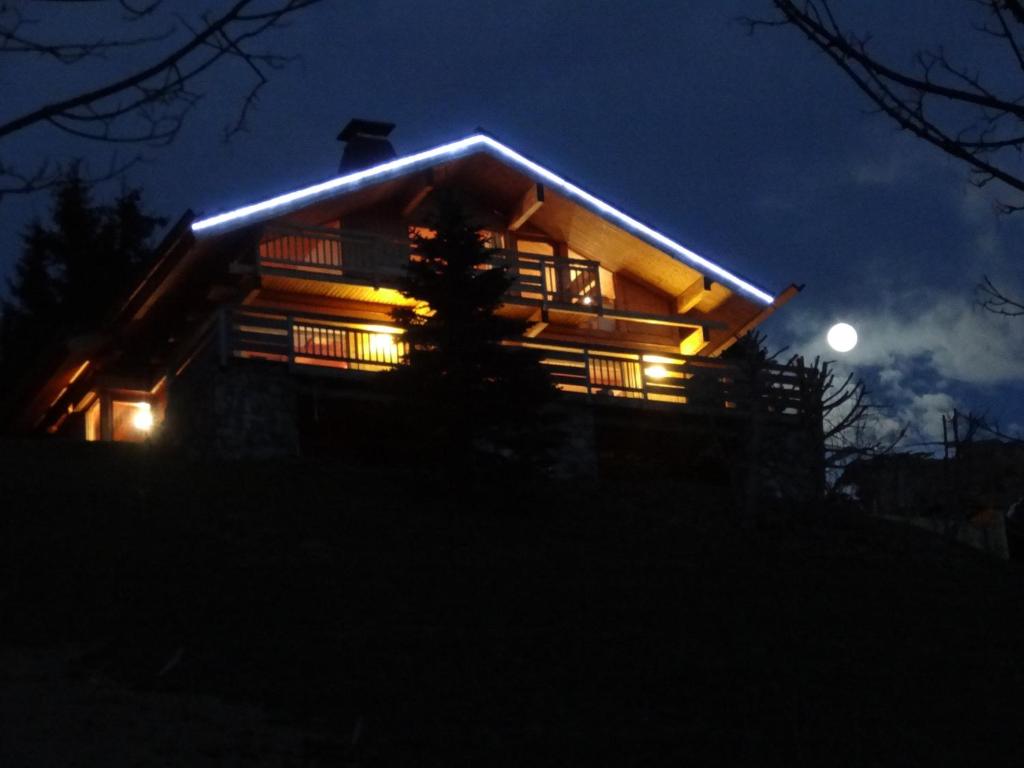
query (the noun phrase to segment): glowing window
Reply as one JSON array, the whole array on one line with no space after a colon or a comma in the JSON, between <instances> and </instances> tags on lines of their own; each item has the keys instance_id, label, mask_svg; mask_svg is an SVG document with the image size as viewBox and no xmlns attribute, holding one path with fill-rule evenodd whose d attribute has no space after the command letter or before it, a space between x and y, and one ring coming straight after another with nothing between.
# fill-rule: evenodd
<instances>
[{"instance_id":1,"label":"glowing window","mask_svg":"<svg viewBox=\"0 0 1024 768\"><path fill-rule=\"evenodd\" d=\"M401 363L407 352L406 346L396 330L383 326L367 331L344 328L296 324L293 329L293 350L305 362L314 362L318 360L339 362L339 367L351 367L358 370L382 370ZM362 363L373 364L368 366Z\"/></svg>"},{"instance_id":2,"label":"glowing window","mask_svg":"<svg viewBox=\"0 0 1024 768\"><path fill-rule=\"evenodd\" d=\"M545 256L554 256L555 252L554 245L547 241L523 239L517 239L516 244L516 250L523 253Z\"/></svg>"},{"instance_id":3,"label":"glowing window","mask_svg":"<svg viewBox=\"0 0 1024 768\"><path fill-rule=\"evenodd\" d=\"M600 291L606 305L612 305L615 299L615 286L613 273L609 270L603 267L599 267L599 271Z\"/></svg>"},{"instance_id":4,"label":"glowing window","mask_svg":"<svg viewBox=\"0 0 1024 768\"><path fill-rule=\"evenodd\" d=\"M85 439L88 441L97 441L101 440L101 412L100 399L97 397L89 407L85 410Z\"/></svg>"}]
</instances>

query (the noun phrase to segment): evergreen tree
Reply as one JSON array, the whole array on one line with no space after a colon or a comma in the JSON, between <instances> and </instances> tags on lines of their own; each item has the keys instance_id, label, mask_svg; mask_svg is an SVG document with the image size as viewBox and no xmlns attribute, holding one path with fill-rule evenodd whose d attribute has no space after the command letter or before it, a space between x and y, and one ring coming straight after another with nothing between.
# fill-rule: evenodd
<instances>
[{"instance_id":1,"label":"evergreen tree","mask_svg":"<svg viewBox=\"0 0 1024 768\"><path fill-rule=\"evenodd\" d=\"M97 330L151 252L151 239L164 220L145 211L139 190L123 190L111 205L96 204L87 185L73 167L54 189L51 221L47 226L38 220L29 225L23 237L23 252L7 282L9 298L0 304L0 386L8 392L25 368L32 366L41 353L76 334Z\"/></svg>"},{"instance_id":2,"label":"evergreen tree","mask_svg":"<svg viewBox=\"0 0 1024 768\"><path fill-rule=\"evenodd\" d=\"M552 440L550 415L543 407L554 398L555 390L534 351L503 345L503 340L521 337L527 323L496 314L512 281L503 265L497 264L480 231L468 219L458 199L449 194L441 198L431 236L413 235L414 258L410 263L401 287L403 295L420 301L419 307L394 309L393 318L404 329L408 363L391 376L401 394L415 406L417 427L429 433L433 445L444 448L450 456L463 456L469 451L485 449L526 461L543 463Z\"/></svg>"}]
</instances>

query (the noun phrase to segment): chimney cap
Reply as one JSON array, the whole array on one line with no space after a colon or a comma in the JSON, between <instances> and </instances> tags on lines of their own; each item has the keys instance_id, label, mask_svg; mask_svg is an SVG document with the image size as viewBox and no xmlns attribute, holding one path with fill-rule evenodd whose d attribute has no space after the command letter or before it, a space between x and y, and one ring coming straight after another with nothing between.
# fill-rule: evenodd
<instances>
[{"instance_id":1,"label":"chimney cap","mask_svg":"<svg viewBox=\"0 0 1024 768\"><path fill-rule=\"evenodd\" d=\"M396 128L394 123L356 118L349 121L349 122L338 135L337 139L341 141L348 141L360 136L381 139L385 139Z\"/></svg>"}]
</instances>

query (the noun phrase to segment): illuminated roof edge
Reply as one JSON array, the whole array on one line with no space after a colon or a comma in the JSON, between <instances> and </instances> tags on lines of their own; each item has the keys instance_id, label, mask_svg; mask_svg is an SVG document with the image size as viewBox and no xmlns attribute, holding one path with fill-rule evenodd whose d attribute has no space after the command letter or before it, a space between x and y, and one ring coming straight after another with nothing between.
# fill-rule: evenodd
<instances>
[{"instance_id":1,"label":"illuminated roof edge","mask_svg":"<svg viewBox=\"0 0 1024 768\"><path fill-rule=\"evenodd\" d=\"M459 157L481 148L512 163L559 190L568 197L575 199L678 258L683 262L713 276L765 304L772 304L774 297L749 282L662 234L491 137L484 134L476 134L469 137L338 177L194 222L190 228L197 234L233 224L258 220L260 216L300 201L307 202L319 199L339 190L356 188L366 181L382 179L434 164L440 160Z\"/></svg>"}]
</instances>

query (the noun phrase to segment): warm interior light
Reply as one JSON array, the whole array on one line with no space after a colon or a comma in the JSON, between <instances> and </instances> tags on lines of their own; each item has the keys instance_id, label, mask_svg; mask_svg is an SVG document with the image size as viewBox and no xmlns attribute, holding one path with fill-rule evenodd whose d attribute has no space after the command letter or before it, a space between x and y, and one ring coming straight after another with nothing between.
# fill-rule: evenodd
<instances>
[{"instance_id":1,"label":"warm interior light","mask_svg":"<svg viewBox=\"0 0 1024 768\"><path fill-rule=\"evenodd\" d=\"M593 299L589 296L585 296L584 298L583 296L582 303L585 305L590 305L593 303Z\"/></svg>"},{"instance_id":2,"label":"warm interior light","mask_svg":"<svg viewBox=\"0 0 1024 768\"><path fill-rule=\"evenodd\" d=\"M372 333L369 338L369 344L371 352L376 353L390 353L395 349L396 345L395 340L393 335L388 333Z\"/></svg>"},{"instance_id":3,"label":"warm interior light","mask_svg":"<svg viewBox=\"0 0 1024 768\"><path fill-rule=\"evenodd\" d=\"M154 424L154 420L150 404L145 402L140 402L135 404L135 412L132 417L132 424L134 428L142 432L147 432L151 430Z\"/></svg>"},{"instance_id":4,"label":"warm interior light","mask_svg":"<svg viewBox=\"0 0 1024 768\"><path fill-rule=\"evenodd\" d=\"M657 379L663 379L668 375L668 371L664 366L658 365L651 365L646 368L645 372L648 378Z\"/></svg>"},{"instance_id":5,"label":"warm interior light","mask_svg":"<svg viewBox=\"0 0 1024 768\"><path fill-rule=\"evenodd\" d=\"M360 324L360 325L353 326L371 333L381 335L393 335L403 333L400 329L390 327L386 325Z\"/></svg>"}]
</instances>

